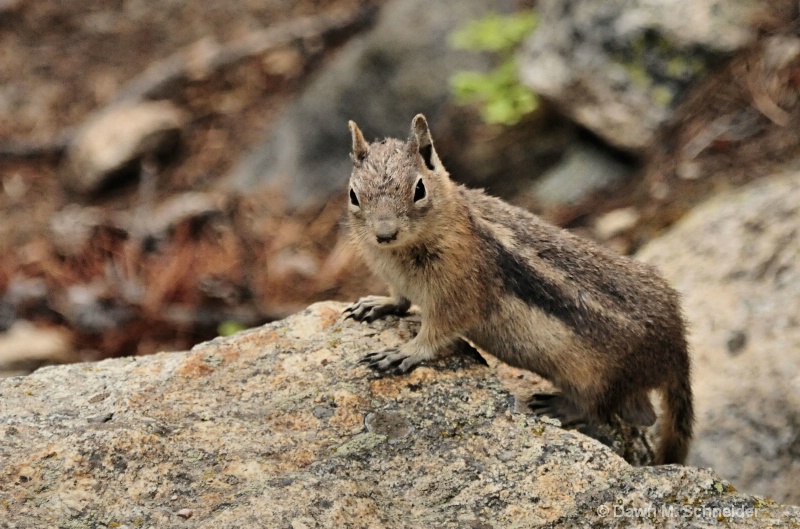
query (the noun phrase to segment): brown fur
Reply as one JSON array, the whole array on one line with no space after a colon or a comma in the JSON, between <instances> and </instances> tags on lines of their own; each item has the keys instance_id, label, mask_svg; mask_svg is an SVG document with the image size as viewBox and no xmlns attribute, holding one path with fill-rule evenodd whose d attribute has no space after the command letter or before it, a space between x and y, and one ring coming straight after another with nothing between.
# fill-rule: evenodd
<instances>
[{"instance_id":1,"label":"brown fur","mask_svg":"<svg viewBox=\"0 0 800 529\"><path fill-rule=\"evenodd\" d=\"M652 424L655 415L647 394L654 389L661 393L665 404L656 463L684 463L691 438L693 419L689 358L678 296L651 266L616 254L547 223L528 212L476 190L467 189L452 182L436 154L425 118L420 114L413 119L411 138L405 142L394 139L368 144L355 123L351 122L354 168L351 180L350 237L374 272L391 285L392 297L366 297L347 309L350 316L367 322L391 313L403 314L411 301L419 306L423 320L419 335L399 349L370 355L374 368L404 372L447 348L461 336L511 365L533 371L556 384L567 404L592 420L607 421L614 415L637 424Z\"/></svg>"}]
</instances>

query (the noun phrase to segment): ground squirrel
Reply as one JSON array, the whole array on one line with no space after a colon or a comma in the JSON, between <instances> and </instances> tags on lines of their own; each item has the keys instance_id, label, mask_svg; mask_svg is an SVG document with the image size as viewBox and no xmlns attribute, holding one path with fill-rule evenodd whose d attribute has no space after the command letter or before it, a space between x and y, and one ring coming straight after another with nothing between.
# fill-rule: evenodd
<instances>
[{"instance_id":1,"label":"ground squirrel","mask_svg":"<svg viewBox=\"0 0 800 529\"><path fill-rule=\"evenodd\" d=\"M511 365L535 372L553 383L561 392L556 395L538 395L529 403L535 411L555 416L568 424L582 420L608 422L616 416L635 425L653 425L656 417L648 392L658 390L663 398L663 413L655 464L684 463L692 436L693 414L689 356L678 296L652 267L617 254L545 222L529 212L477 191L453 183L437 154L424 115L414 117L410 138L404 142L393 138L368 144L358 126L351 121L353 171L349 191L349 237L372 270L389 284L392 296L367 296L346 309L347 317L369 322L389 314L403 315L414 302L420 309L423 323L417 336L397 349L374 353L365 358L374 369L401 373L435 356L462 338Z\"/></svg>"}]
</instances>

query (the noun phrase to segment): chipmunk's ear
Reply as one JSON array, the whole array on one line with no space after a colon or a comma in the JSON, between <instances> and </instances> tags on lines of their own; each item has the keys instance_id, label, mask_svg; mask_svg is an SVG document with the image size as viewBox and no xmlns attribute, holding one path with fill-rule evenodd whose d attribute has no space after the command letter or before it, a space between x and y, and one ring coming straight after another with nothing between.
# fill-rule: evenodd
<instances>
[{"instance_id":1,"label":"chipmunk's ear","mask_svg":"<svg viewBox=\"0 0 800 529\"><path fill-rule=\"evenodd\" d=\"M412 121L412 133L418 153L422 158L426 166L429 170L433 171L440 162L434 148L427 121L423 114L417 114Z\"/></svg>"},{"instance_id":2,"label":"chipmunk's ear","mask_svg":"<svg viewBox=\"0 0 800 529\"><path fill-rule=\"evenodd\" d=\"M367 154L368 150L368 145L361 131L355 122L351 120L348 124L352 139L352 152L351 157L354 163L358 164L363 161Z\"/></svg>"}]
</instances>

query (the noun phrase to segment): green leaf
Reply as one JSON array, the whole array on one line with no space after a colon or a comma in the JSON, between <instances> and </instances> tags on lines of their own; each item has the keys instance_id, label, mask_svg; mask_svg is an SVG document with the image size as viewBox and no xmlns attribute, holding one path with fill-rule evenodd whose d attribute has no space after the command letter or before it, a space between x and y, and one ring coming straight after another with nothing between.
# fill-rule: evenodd
<instances>
[{"instance_id":1,"label":"green leaf","mask_svg":"<svg viewBox=\"0 0 800 529\"><path fill-rule=\"evenodd\" d=\"M535 94L520 83L513 51L530 33L536 25L536 16L531 10L511 15L501 15L494 13L469 23L464 27L450 35L450 42L453 47L481 51L491 51L499 55L500 62L496 68L486 73L467 71L458 72L450 78L451 89L457 104L480 104L482 118L486 123L510 125L514 124L536 108L538 102Z\"/></svg>"},{"instance_id":2,"label":"green leaf","mask_svg":"<svg viewBox=\"0 0 800 529\"><path fill-rule=\"evenodd\" d=\"M458 49L465 49L477 51L506 51L512 49L522 42L536 26L537 20L533 11L523 11L509 15L502 15L495 13L491 13L482 18L471 21L462 28L450 34L449 41L451 46Z\"/></svg>"},{"instance_id":3,"label":"green leaf","mask_svg":"<svg viewBox=\"0 0 800 529\"><path fill-rule=\"evenodd\" d=\"M464 71L459 72L452 76L450 80L452 91L458 104L468 104L479 100L487 96L488 91L491 89L491 83L488 75L478 72Z\"/></svg>"}]
</instances>

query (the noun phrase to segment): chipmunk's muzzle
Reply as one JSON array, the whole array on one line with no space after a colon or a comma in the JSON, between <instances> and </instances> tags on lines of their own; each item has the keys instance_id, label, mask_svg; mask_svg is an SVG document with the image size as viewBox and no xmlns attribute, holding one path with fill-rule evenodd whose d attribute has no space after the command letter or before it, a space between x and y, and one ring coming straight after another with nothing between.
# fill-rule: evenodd
<instances>
[{"instance_id":1,"label":"chipmunk's muzzle","mask_svg":"<svg viewBox=\"0 0 800 529\"><path fill-rule=\"evenodd\" d=\"M381 244L387 244L396 241L398 235L399 229L397 222L389 220L382 220L377 222L376 222L373 229L378 243Z\"/></svg>"}]
</instances>

